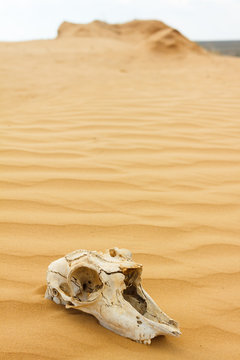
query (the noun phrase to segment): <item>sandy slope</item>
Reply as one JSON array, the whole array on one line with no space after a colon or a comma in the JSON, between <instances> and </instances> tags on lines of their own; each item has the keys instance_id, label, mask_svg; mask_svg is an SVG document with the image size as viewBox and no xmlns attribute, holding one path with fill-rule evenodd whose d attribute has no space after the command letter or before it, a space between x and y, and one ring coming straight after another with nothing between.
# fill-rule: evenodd
<instances>
[{"instance_id":1,"label":"sandy slope","mask_svg":"<svg viewBox=\"0 0 240 360\"><path fill-rule=\"evenodd\" d=\"M0 339L1 359L152 359L215 360L240 358L239 306L240 256L239 224L240 212L240 122L240 60L190 52L184 55L177 50L167 57L163 54L134 48L133 43L109 37L87 37L77 38L69 36L54 40L0 45L0 118L1 145L0 158L1 176L0 309L1 316ZM146 289L166 313L179 321L183 334L180 338L156 338L150 347L138 344L116 335L100 326L93 317L63 308L44 299L46 268L51 261L77 248L104 249L112 246L127 247L133 251L135 259L144 265L143 282Z\"/></svg>"}]
</instances>

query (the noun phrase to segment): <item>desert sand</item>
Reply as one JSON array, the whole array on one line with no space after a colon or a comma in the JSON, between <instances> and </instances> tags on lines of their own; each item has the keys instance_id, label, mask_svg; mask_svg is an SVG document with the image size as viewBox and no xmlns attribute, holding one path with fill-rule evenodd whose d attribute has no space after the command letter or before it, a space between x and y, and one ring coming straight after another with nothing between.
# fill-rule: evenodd
<instances>
[{"instance_id":1,"label":"desert sand","mask_svg":"<svg viewBox=\"0 0 240 360\"><path fill-rule=\"evenodd\" d=\"M109 25L99 22L84 25L62 24L57 39L14 43L0 43L0 133L1 201L0 284L1 318L0 359L59 359L129 359L234 360L240 358L239 302L240 262L240 124L240 59L215 55L206 52L174 30L159 22L136 21L123 25ZM182 333L180 338L160 337L153 340L151 346L142 345L117 335L100 326L94 317L62 307L44 298L46 286L46 271L50 262L76 249L103 250L114 246L128 248L133 252L133 258L144 266L143 283L146 290L166 313L179 322Z\"/></svg>"}]
</instances>

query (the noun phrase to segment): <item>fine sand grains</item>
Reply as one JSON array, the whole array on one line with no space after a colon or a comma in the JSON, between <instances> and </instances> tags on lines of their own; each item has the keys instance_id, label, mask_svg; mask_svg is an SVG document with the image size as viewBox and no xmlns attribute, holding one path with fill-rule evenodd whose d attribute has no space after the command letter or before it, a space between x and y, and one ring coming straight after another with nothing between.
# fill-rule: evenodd
<instances>
[{"instance_id":1,"label":"fine sand grains","mask_svg":"<svg viewBox=\"0 0 240 360\"><path fill-rule=\"evenodd\" d=\"M240 124L240 60L204 54L174 54L167 56L133 49L130 43L106 37L60 38L55 40L0 44L0 120L1 143L0 150L1 188L0 297L1 304L0 347L0 359L129 359L236 360L240 358L239 302L240 262ZM167 314L179 321L182 332L181 338L162 337L154 339L150 347L141 345L119 336L101 327L94 318L80 312L68 310L44 299L46 270L50 262L76 249L82 248L103 250L113 246L130 248L134 255L134 259L144 265L143 280L144 287Z\"/></svg>"}]
</instances>

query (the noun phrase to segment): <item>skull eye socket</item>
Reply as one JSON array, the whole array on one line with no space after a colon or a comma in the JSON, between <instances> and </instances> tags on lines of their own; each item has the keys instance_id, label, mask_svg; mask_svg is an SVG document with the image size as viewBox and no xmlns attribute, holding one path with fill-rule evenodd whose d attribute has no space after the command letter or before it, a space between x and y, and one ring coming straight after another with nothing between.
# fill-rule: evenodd
<instances>
[{"instance_id":1,"label":"skull eye socket","mask_svg":"<svg viewBox=\"0 0 240 360\"><path fill-rule=\"evenodd\" d=\"M97 295L99 290L101 289L103 285L101 279L100 281L99 275L97 271L93 269L88 267L83 266L79 268L78 268L72 272L70 280L73 291L73 296L79 301L92 301L95 297L96 299L95 293Z\"/></svg>"}]
</instances>

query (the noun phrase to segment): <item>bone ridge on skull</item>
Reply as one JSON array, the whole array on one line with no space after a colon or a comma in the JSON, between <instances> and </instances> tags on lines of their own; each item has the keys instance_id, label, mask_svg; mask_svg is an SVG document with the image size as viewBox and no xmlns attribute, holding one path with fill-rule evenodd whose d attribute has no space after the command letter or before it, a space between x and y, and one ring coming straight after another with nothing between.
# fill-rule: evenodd
<instances>
[{"instance_id":1,"label":"bone ridge on skull","mask_svg":"<svg viewBox=\"0 0 240 360\"><path fill-rule=\"evenodd\" d=\"M101 325L108 329L113 331L118 334L139 342L146 344L150 344L153 337L160 335L166 335L179 336L181 333L176 322L165 314L142 287L141 282L142 265L134 262L130 251L126 249L119 249L116 247L108 250L104 253L96 251L81 250L77 250L51 263L48 268L47 275L47 288L45 298L52 300L57 304L65 305L66 308L74 308L93 315L97 318Z\"/></svg>"}]
</instances>

